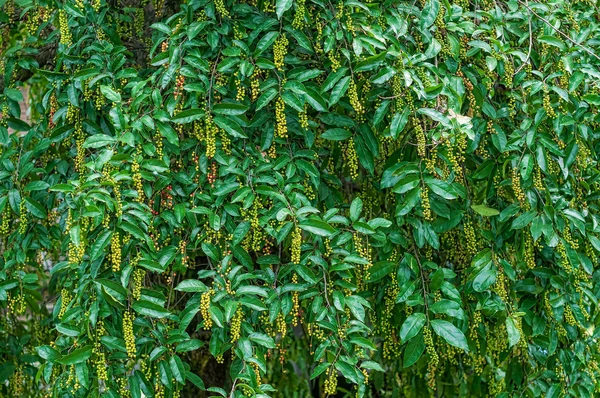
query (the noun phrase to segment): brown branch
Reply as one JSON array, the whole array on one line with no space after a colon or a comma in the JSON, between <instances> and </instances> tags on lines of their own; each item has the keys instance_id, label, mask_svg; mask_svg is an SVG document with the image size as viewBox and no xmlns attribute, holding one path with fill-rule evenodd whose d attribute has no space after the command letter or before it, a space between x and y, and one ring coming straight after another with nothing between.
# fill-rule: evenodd
<instances>
[{"instance_id":1,"label":"brown branch","mask_svg":"<svg viewBox=\"0 0 600 398\"><path fill-rule=\"evenodd\" d=\"M39 49L37 54L33 57L39 69L48 69L53 67L54 65L57 48L57 43L53 42L54 43L49 43ZM35 70L27 69L17 69L13 76L13 81L21 82L25 82L35 74ZM3 92L6 86L3 75L0 75L0 93Z\"/></svg>"}]
</instances>

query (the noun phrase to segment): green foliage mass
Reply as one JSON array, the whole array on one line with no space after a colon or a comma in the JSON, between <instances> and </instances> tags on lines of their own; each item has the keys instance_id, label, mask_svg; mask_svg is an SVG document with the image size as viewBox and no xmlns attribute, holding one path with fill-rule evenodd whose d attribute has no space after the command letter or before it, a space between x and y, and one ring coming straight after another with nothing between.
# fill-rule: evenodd
<instances>
[{"instance_id":1,"label":"green foliage mass","mask_svg":"<svg viewBox=\"0 0 600 398\"><path fill-rule=\"evenodd\" d=\"M343 0L336 3L322 0L128 0L0 0L0 252L0 397L425 397L591 397L600 391L598 324L600 226L598 161L600 88L600 13L595 1Z\"/></svg>"}]
</instances>

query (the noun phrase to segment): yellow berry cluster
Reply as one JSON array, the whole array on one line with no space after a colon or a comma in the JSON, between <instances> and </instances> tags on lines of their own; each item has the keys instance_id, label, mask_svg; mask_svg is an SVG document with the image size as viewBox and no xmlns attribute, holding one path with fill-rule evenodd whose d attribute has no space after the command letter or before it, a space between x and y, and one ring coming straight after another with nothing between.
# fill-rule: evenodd
<instances>
[{"instance_id":1,"label":"yellow berry cluster","mask_svg":"<svg viewBox=\"0 0 600 398\"><path fill-rule=\"evenodd\" d=\"M131 360L135 360L137 355L136 348L135 337L133 327L134 315L128 309L123 315L123 332L127 354Z\"/></svg>"},{"instance_id":2,"label":"yellow berry cluster","mask_svg":"<svg viewBox=\"0 0 600 398\"><path fill-rule=\"evenodd\" d=\"M525 210L529 210L529 204L526 200L526 197L521 187L521 182L519 174L517 168L513 168L511 174L512 184L512 188L515 196L521 205Z\"/></svg>"},{"instance_id":3,"label":"yellow berry cluster","mask_svg":"<svg viewBox=\"0 0 600 398\"><path fill-rule=\"evenodd\" d=\"M156 154L159 159L162 159L163 155L163 138L161 134L157 131L154 136L153 142L156 148Z\"/></svg>"},{"instance_id":4,"label":"yellow berry cluster","mask_svg":"<svg viewBox=\"0 0 600 398\"><path fill-rule=\"evenodd\" d=\"M304 130L308 129L309 126L307 112L307 104L305 104L304 107L303 111L298 113L298 118L301 129L302 127Z\"/></svg>"},{"instance_id":5,"label":"yellow berry cluster","mask_svg":"<svg viewBox=\"0 0 600 398\"><path fill-rule=\"evenodd\" d=\"M275 117L276 121L275 130L275 137L286 139L288 135L287 123L285 113L285 103L282 97L278 97L275 106Z\"/></svg>"},{"instance_id":6,"label":"yellow berry cluster","mask_svg":"<svg viewBox=\"0 0 600 398\"><path fill-rule=\"evenodd\" d=\"M465 160L465 154L467 146L467 139L466 134L460 134L455 138L455 142L453 146L451 151L449 151L448 155L451 161L453 170L458 180L463 180L463 170L462 166Z\"/></svg>"},{"instance_id":7,"label":"yellow berry cluster","mask_svg":"<svg viewBox=\"0 0 600 398\"><path fill-rule=\"evenodd\" d=\"M19 227L19 234L22 234L21 235L25 233L27 229L28 220L28 216L24 198L23 198L20 203Z\"/></svg>"},{"instance_id":8,"label":"yellow berry cluster","mask_svg":"<svg viewBox=\"0 0 600 398\"><path fill-rule=\"evenodd\" d=\"M260 93L260 80L259 80L261 73L259 69L255 68L253 73L250 79L251 94L250 97L252 102L256 101L257 100Z\"/></svg>"},{"instance_id":9,"label":"yellow berry cluster","mask_svg":"<svg viewBox=\"0 0 600 398\"><path fill-rule=\"evenodd\" d=\"M284 58L287 53L287 47L289 43L287 36L283 33L281 33L275 42L273 47L274 59L274 63L276 67L279 71L283 71L285 63Z\"/></svg>"},{"instance_id":10,"label":"yellow berry cluster","mask_svg":"<svg viewBox=\"0 0 600 398\"><path fill-rule=\"evenodd\" d=\"M535 268L536 263L535 262L535 242L534 242L530 232L526 232L524 242L524 258L527 265L529 269Z\"/></svg>"},{"instance_id":11,"label":"yellow berry cluster","mask_svg":"<svg viewBox=\"0 0 600 398\"><path fill-rule=\"evenodd\" d=\"M474 228L471 221L466 220L463 226L466 242L467 252L473 257L477 252L477 240Z\"/></svg>"},{"instance_id":12,"label":"yellow berry cluster","mask_svg":"<svg viewBox=\"0 0 600 398\"><path fill-rule=\"evenodd\" d=\"M354 79L351 79L348 89L348 96L352 107L354 111L359 122L364 121L364 116L365 110L359 98L358 93L358 89Z\"/></svg>"},{"instance_id":13,"label":"yellow berry cluster","mask_svg":"<svg viewBox=\"0 0 600 398\"><path fill-rule=\"evenodd\" d=\"M396 337L396 331L392 324L393 311L395 307L396 301L399 291L396 274L392 273L391 281L387 286L384 301L385 306L381 317L379 326L384 339L383 344L383 355L384 359L390 360L396 357L400 354L400 343Z\"/></svg>"},{"instance_id":14,"label":"yellow berry cluster","mask_svg":"<svg viewBox=\"0 0 600 398\"><path fill-rule=\"evenodd\" d=\"M412 123L415 133L417 140L417 150L418 156L422 159L427 159L426 146L426 138L424 130L418 118L413 118Z\"/></svg>"},{"instance_id":15,"label":"yellow berry cluster","mask_svg":"<svg viewBox=\"0 0 600 398\"><path fill-rule=\"evenodd\" d=\"M487 349L487 351L492 358L493 358L494 362L498 362L501 357L501 353L506 351L508 348L508 336L505 323L503 322L490 329L489 334Z\"/></svg>"},{"instance_id":16,"label":"yellow berry cluster","mask_svg":"<svg viewBox=\"0 0 600 398\"><path fill-rule=\"evenodd\" d=\"M102 93L100 87L100 85L96 85L96 92L94 98L94 103L96 110L100 111L105 104L106 106L106 99Z\"/></svg>"},{"instance_id":17,"label":"yellow berry cluster","mask_svg":"<svg viewBox=\"0 0 600 398\"><path fill-rule=\"evenodd\" d=\"M58 318L61 319L64 315L72 298L71 294L70 294L69 290L65 289L61 289L61 306L59 311Z\"/></svg>"},{"instance_id":18,"label":"yellow berry cluster","mask_svg":"<svg viewBox=\"0 0 600 398\"><path fill-rule=\"evenodd\" d=\"M433 217L430 205L429 194L429 190L425 185L421 190L420 192L423 215L424 220L429 221L433 221Z\"/></svg>"},{"instance_id":19,"label":"yellow berry cluster","mask_svg":"<svg viewBox=\"0 0 600 398\"><path fill-rule=\"evenodd\" d=\"M110 258L113 272L118 272L121 267L121 246L120 233L118 232L114 232L111 238L111 253Z\"/></svg>"},{"instance_id":20,"label":"yellow berry cluster","mask_svg":"<svg viewBox=\"0 0 600 398\"><path fill-rule=\"evenodd\" d=\"M506 287L507 279L501 267L498 271L498 273L496 281L494 284L494 290L502 300L504 303L508 303L508 292Z\"/></svg>"},{"instance_id":21,"label":"yellow berry cluster","mask_svg":"<svg viewBox=\"0 0 600 398\"><path fill-rule=\"evenodd\" d=\"M10 211L9 206L6 206L3 212L2 218L2 222L0 225L0 236L4 236L8 235L9 231L10 215Z\"/></svg>"},{"instance_id":22,"label":"yellow berry cluster","mask_svg":"<svg viewBox=\"0 0 600 398\"><path fill-rule=\"evenodd\" d=\"M72 264L77 264L81 263L82 260L85 253L85 246L83 242L82 243L81 241L79 245L75 245L73 242L69 242L68 251L68 255L69 263Z\"/></svg>"},{"instance_id":23,"label":"yellow berry cluster","mask_svg":"<svg viewBox=\"0 0 600 398\"><path fill-rule=\"evenodd\" d=\"M134 199L138 202L143 204L145 196L143 189L142 182L142 177L140 171L140 166L138 161L136 157L134 157L131 165L132 179L134 183L134 187L137 193L137 197Z\"/></svg>"},{"instance_id":24,"label":"yellow berry cluster","mask_svg":"<svg viewBox=\"0 0 600 398\"><path fill-rule=\"evenodd\" d=\"M566 249L562 241L557 245L556 251L558 252L558 253L561 259L561 265L564 270L569 274L572 273L573 269L568 258L567 254Z\"/></svg>"},{"instance_id":25,"label":"yellow berry cluster","mask_svg":"<svg viewBox=\"0 0 600 398\"><path fill-rule=\"evenodd\" d=\"M85 139L83 130L81 116L80 118L79 113L77 113L76 121L75 125L75 133L77 153L74 165L77 172L83 172L83 165L85 161L85 150L83 146Z\"/></svg>"},{"instance_id":26,"label":"yellow berry cluster","mask_svg":"<svg viewBox=\"0 0 600 398\"><path fill-rule=\"evenodd\" d=\"M216 11L223 17L227 17L230 15L228 10L226 8L224 2L224 0L214 0Z\"/></svg>"},{"instance_id":27,"label":"yellow berry cluster","mask_svg":"<svg viewBox=\"0 0 600 398\"><path fill-rule=\"evenodd\" d=\"M341 67L341 64L336 54L333 50L328 53L328 57L331 62L331 69L334 73L335 72Z\"/></svg>"},{"instance_id":28,"label":"yellow berry cluster","mask_svg":"<svg viewBox=\"0 0 600 398\"><path fill-rule=\"evenodd\" d=\"M216 152L216 137L218 133L218 127L213 122L212 118L208 112L207 112L204 120L205 126L206 153L207 158L211 159L215 156Z\"/></svg>"},{"instance_id":29,"label":"yellow berry cluster","mask_svg":"<svg viewBox=\"0 0 600 398\"><path fill-rule=\"evenodd\" d=\"M331 366L327 372L327 374L326 372L327 377L324 383L324 390L325 396L332 396L336 395L337 391L337 371L334 366Z\"/></svg>"},{"instance_id":30,"label":"yellow berry cluster","mask_svg":"<svg viewBox=\"0 0 600 398\"><path fill-rule=\"evenodd\" d=\"M296 225L292 234L291 251L291 262L295 264L300 264L301 254L302 236L301 229Z\"/></svg>"},{"instance_id":31,"label":"yellow berry cluster","mask_svg":"<svg viewBox=\"0 0 600 398\"><path fill-rule=\"evenodd\" d=\"M292 27L297 30L301 29L306 25L305 22L305 0L297 0L296 3L296 8L294 16L292 23Z\"/></svg>"},{"instance_id":32,"label":"yellow berry cluster","mask_svg":"<svg viewBox=\"0 0 600 398\"><path fill-rule=\"evenodd\" d=\"M299 295L298 291L294 291L292 295L292 298L293 306L291 314L292 314L292 325L297 326L298 326L300 318L300 310ZM291 280L293 284L297 284L298 282L298 277L296 273L294 273Z\"/></svg>"},{"instance_id":33,"label":"yellow berry cluster","mask_svg":"<svg viewBox=\"0 0 600 398\"><path fill-rule=\"evenodd\" d=\"M575 326L577 323L573 315L570 305L567 304L565 305L564 316L566 323L570 325L571 326Z\"/></svg>"},{"instance_id":34,"label":"yellow berry cluster","mask_svg":"<svg viewBox=\"0 0 600 398\"><path fill-rule=\"evenodd\" d=\"M477 331L478 326L482 321L482 319L480 311L475 311L473 315L473 319L469 326L469 336L471 340L475 343L476 349L472 352L470 354L473 364L476 375L481 375L483 371L483 362L485 360L481 354L479 353L481 349Z\"/></svg>"},{"instance_id":35,"label":"yellow berry cluster","mask_svg":"<svg viewBox=\"0 0 600 398\"><path fill-rule=\"evenodd\" d=\"M344 152L345 157L345 161L349 171L350 177L355 181L358 177L358 173L359 169L358 164L358 157L356 151L354 139L351 137L348 142L346 149Z\"/></svg>"},{"instance_id":36,"label":"yellow berry cluster","mask_svg":"<svg viewBox=\"0 0 600 398\"><path fill-rule=\"evenodd\" d=\"M144 7L140 7L136 9L134 20L134 28L136 35L138 38L142 38L144 36L145 16ZM97 0L92 0L95 1L99 1Z\"/></svg>"},{"instance_id":37,"label":"yellow berry cluster","mask_svg":"<svg viewBox=\"0 0 600 398\"><path fill-rule=\"evenodd\" d=\"M9 396L18 397L23 395L24 391L25 379L24 380L21 364L15 370L8 382L9 387Z\"/></svg>"},{"instance_id":38,"label":"yellow berry cluster","mask_svg":"<svg viewBox=\"0 0 600 398\"><path fill-rule=\"evenodd\" d=\"M94 363L96 370L97 376L99 381L107 381L108 378L105 353L102 350L100 341L101 337L105 334L105 330L104 325L102 320L99 320L96 326L96 332L95 336L94 345L92 352L95 357Z\"/></svg>"},{"instance_id":39,"label":"yellow berry cluster","mask_svg":"<svg viewBox=\"0 0 600 398\"><path fill-rule=\"evenodd\" d=\"M307 198L307 199L311 200L311 201L316 199L316 195L312 186L309 180L307 178L303 183L304 191Z\"/></svg>"},{"instance_id":40,"label":"yellow berry cluster","mask_svg":"<svg viewBox=\"0 0 600 398\"><path fill-rule=\"evenodd\" d=\"M72 37L70 29L68 25L68 20L66 11L63 10L59 10L59 21L60 39L60 43L66 46L70 46L72 43Z\"/></svg>"},{"instance_id":41,"label":"yellow berry cluster","mask_svg":"<svg viewBox=\"0 0 600 398\"><path fill-rule=\"evenodd\" d=\"M322 54L323 52L322 42L323 36L323 26L320 21L320 19L321 19L319 14L317 14L315 19L316 23L315 22L317 33L316 37L314 41L314 49L316 54Z\"/></svg>"},{"instance_id":42,"label":"yellow berry cluster","mask_svg":"<svg viewBox=\"0 0 600 398\"><path fill-rule=\"evenodd\" d=\"M439 357L435 349L431 329L426 325L423 330L424 339L427 352L429 355L427 382L430 389L435 389L435 380L437 367L439 363Z\"/></svg>"},{"instance_id":43,"label":"yellow berry cluster","mask_svg":"<svg viewBox=\"0 0 600 398\"><path fill-rule=\"evenodd\" d=\"M15 297L12 297L9 292L8 296L8 308L10 312L16 315L23 315L26 309L26 304L25 299L22 292Z\"/></svg>"},{"instance_id":44,"label":"yellow berry cluster","mask_svg":"<svg viewBox=\"0 0 600 398\"><path fill-rule=\"evenodd\" d=\"M282 339L286 336L287 332L287 325L284 314L281 312L279 312L276 319L276 327L275 332L280 334Z\"/></svg>"},{"instance_id":45,"label":"yellow berry cluster","mask_svg":"<svg viewBox=\"0 0 600 398\"><path fill-rule=\"evenodd\" d=\"M510 59L508 59L504 61L504 82L507 87L511 88L513 84L514 70L514 66Z\"/></svg>"},{"instance_id":46,"label":"yellow berry cluster","mask_svg":"<svg viewBox=\"0 0 600 398\"><path fill-rule=\"evenodd\" d=\"M210 308L212 297L215 293L213 289L209 289L208 291L202 294L200 302L200 311L204 321L203 330L209 330L212 328L213 322L210 315Z\"/></svg>"},{"instance_id":47,"label":"yellow berry cluster","mask_svg":"<svg viewBox=\"0 0 600 398\"><path fill-rule=\"evenodd\" d=\"M241 307L238 307L231 321L231 343L234 345L241 336L241 328L242 322L244 315L243 311Z\"/></svg>"},{"instance_id":48,"label":"yellow berry cluster","mask_svg":"<svg viewBox=\"0 0 600 398\"><path fill-rule=\"evenodd\" d=\"M145 269L138 268L134 270L133 277L133 281L134 283L133 288L132 295L135 300L139 300L141 296L141 291L146 273Z\"/></svg>"},{"instance_id":49,"label":"yellow berry cluster","mask_svg":"<svg viewBox=\"0 0 600 398\"><path fill-rule=\"evenodd\" d=\"M246 88L243 84L242 79L238 76L235 81L237 91L236 96L236 100L241 102L242 101L246 98Z\"/></svg>"},{"instance_id":50,"label":"yellow berry cluster","mask_svg":"<svg viewBox=\"0 0 600 398\"><path fill-rule=\"evenodd\" d=\"M543 103L543 107L547 114L549 118L553 119L557 116L552 106L549 94L548 88L544 86Z\"/></svg>"}]
</instances>

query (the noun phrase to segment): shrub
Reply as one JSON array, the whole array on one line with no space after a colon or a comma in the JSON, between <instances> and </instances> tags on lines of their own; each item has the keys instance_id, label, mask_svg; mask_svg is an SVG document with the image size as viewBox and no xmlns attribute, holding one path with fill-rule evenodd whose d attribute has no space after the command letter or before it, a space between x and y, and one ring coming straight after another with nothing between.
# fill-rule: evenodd
<instances>
[{"instance_id":1,"label":"shrub","mask_svg":"<svg viewBox=\"0 0 600 398\"><path fill-rule=\"evenodd\" d=\"M280 396L409 396L590 397L599 392L597 252L600 248L598 206L598 108L599 102L598 7L592 1L414 1L228 0L50 1L1 0L0 166L0 309L0 391L3 396L103 397Z\"/></svg>"}]
</instances>

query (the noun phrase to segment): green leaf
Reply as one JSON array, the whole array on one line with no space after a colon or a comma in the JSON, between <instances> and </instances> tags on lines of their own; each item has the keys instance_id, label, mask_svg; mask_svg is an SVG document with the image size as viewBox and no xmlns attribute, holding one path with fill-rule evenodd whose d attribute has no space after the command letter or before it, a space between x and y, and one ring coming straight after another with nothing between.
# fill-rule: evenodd
<instances>
[{"instance_id":1,"label":"green leaf","mask_svg":"<svg viewBox=\"0 0 600 398\"><path fill-rule=\"evenodd\" d=\"M159 122L161 121L156 121L156 124L159 131L161 135L167 139L167 141L173 145L178 146L179 144L179 138L177 134L173 128L169 125L165 123Z\"/></svg>"},{"instance_id":2,"label":"green leaf","mask_svg":"<svg viewBox=\"0 0 600 398\"><path fill-rule=\"evenodd\" d=\"M266 106L278 95L278 91L274 88L270 88L261 94L256 103L256 111L260 110Z\"/></svg>"},{"instance_id":3,"label":"green leaf","mask_svg":"<svg viewBox=\"0 0 600 398\"><path fill-rule=\"evenodd\" d=\"M189 371L185 373L187 381L188 380L202 391L206 390L205 385L201 378L195 374Z\"/></svg>"},{"instance_id":4,"label":"green leaf","mask_svg":"<svg viewBox=\"0 0 600 398\"><path fill-rule=\"evenodd\" d=\"M226 115L242 115L248 110L248 106L242 104L236 103L221 103L213 105L213 112L217 114Z\"/></svg>"},{"instance_id":5,"label":"green leaf","mask_svg":"<svg viewBox=\"0 0 600 398\"><path fill-rule=\"evenodd\" d=\"M455 190L452 185L444 181L431 178L426 178L425 181L432 191L443 198L449 200L456 199L458 196Z\"/></svg>"},{"instance_id":6,"label":"green leaf","mask_svg":"<svg viewBox=\"0 0 600 398\"><path fill-rule=\"evenodd\" d=\"M458 348L460 348L466 351L470 351L469 350L466 339L462 331L455 326L451 323L447 321L435 319L430 322L433 329L436 334L441 337L449 344Z\"/></svg>"},{"instance_id":7,"label":"green leaf","mask_svg":"<svg viewBox=\"0 0 600 398\"><path fill-rule=\"evenodd\" d=\"M47 182L43 181L39 180L41 181L33 181L27 184L24 189L25 192L38 191L44 190L48 189L49 185Z\"/></svg>"},{"instance_id":8,"label":"green leaf","mask_svg":"<svg viewBox=\"0 0 600 398\"><path fill-rule=\"evenodd\" d=\"M166 310L161 306L155 303L148 301L144 300L140 300L133 303L132 307L135 311L141 315L147 316L155 318L162 318L170 316L170 312Z\"/></svg>"},{"instance_id":9,"label":"green leaf","mask_svg":"<svg viewBox=\"0 0 600 398\"><path fill-rule=\"evenodd\" d=\"M405 108L401 113L395 113L391 120L390 129L390 133L393 139L397 139L399 134L403 131L408 121L409 115L409 108Z\"/></svg>"},{"instance_id":10,"label":"green leaf","mask_svg":"<svg viewBox=\"0 0 600 398\"><path fill-rule=\"evenodd\" d=\"M121 102L121 95L110 87L105 85L100 85L100 90L105 97L109 100L113 102Z\"/></svg>"},{"instance_id":11,"label":"green leaf","mask_svg":"<svg viewBox=\"0 0 600 398\"><path fill-rule=\"evenodd\" d=\"M363 61L359 62L355 68L354 67L354 72L360 72L372 70L378 67L384 60L387 53L386 52L382 52L378 54L370 57L369 57Z\"/></svg>"},{"instance_id":12,"label":"green leaf","mask_svg":"<svg viewBox=\"0 0 600 398\"><path fill-rule=\"evenodd\" d=\"M426 322L426 317L424 313L414 313L407 318L402 325L400 329L399 335L402 343L403 343L411 339L419 333L422 329Z\"/></svg>"},{"instance_id":13,"label":"green leaf","mask_svg":"<svg viewBox=\"0 0 600 398\"><path fill-rule=\"evenodd\" d=\"M363 204L362 200L358 197L356 197L351 204L350 209L350 217L352 221L356 221L360 217L361 211L362 213Z\"/></svg>"},{"instance_id":14,"label":"green leaf","mask_svg":"<svg viewBox=\"0 0 600 398\"><path fill-rule=\"evenodd\" d=\"M278 19L281 19L285 11L289 10L294 2L291 0L276 0L276 12Z\"/></svg>"},{"instance_id":15,"label":"green leaf","mask_svg":"<svg viewBox=\"0 0 600 398\"><path fill-rule=\"evenodd\" d=\"M331 363L327 362L322 362L324 363L319 364L313 371L310 376L310 380L312 380L316 378L321 375L324 371L330 367Z\"/></svg>"},{"instance_id":16,"label":"green leaf","mask_svg":"<svg viewBox=\"0 0 600 398\"><path fill-rule=\"evenodd\" d=\"M205 115L205 111L201 109L188 109L178 113L171 118L171 121L175 123L182 124L190 123L190 122L203 119Z\"/></svg>"},{"instance_id":17,"label":"green leaf","mask_svg":"<svg viewBox=\"0 0 600 398\"><path fill-rule=\"evenodd\" d=\"M488 266L479 272L476 276L473 281L473 289L478 292L481 292L488 289L490 287L495 283L497 275L496 270L491 267L493 266Z\"/></svg>"},{"instance_id":18,"label":"green leaf","mask_svg":"<svg viewBox=\"0 0 600 398\"><path fill-rule=\"evenodd\" d=\"M404 368L408 368L417 362L424 352L425 350L425 346L424 341L422 336L417 336L409 341L404 351L403 358L403 364Z\"/></svg>"},{"instance_id":19,"label":"green leaf","mask_svg":"<svg viewBox=\"0 0 600 398\"><path fill-rule=\"evenodd\" d=\"M108 294L116 301L121 303L126 301L127 295L127 291L119 284L112 280L106 279L99 279L94 282L102 287L103 290Z\"/></svg>"},{"instance_id":20,"label":"green leaf","mask_svg":"<svg viewBox=\"0 0 600 398\"><path fill-rule=\"evenodd\" d=\"M317 219L312 218L303 221L299 223L299 227L304 230L310 233L313 233L320 236L328 237L335 233L337 230L325 222Z\"/></svg>"},{"instance_id":21,"label":"green leaf","mask_svg":"<svg viewBox=\"0 0 600 398\"><path fill-rule=\"evenodd\" d=\"M394 269L396 264L390 261L381 261L374 264L369 270L369 278L368 282L373 283L379 281L389 274Z\"/></svg>"},{"instance_id":22,"label":"green leaf","mask_svg":"<svg viewBox=\"0 0 600 398\"><path fill-rule=\"evenodd\" d=\"M316 111L321 112L326 112L327 110L326 102L325 101L315 90L311 88L307 88L305 96L306 100Z\"/></svg>"},{"instance_id":23,"label":"green leaf","mask_svg":"<svg viewBox=\"0 0 600 398\"><path fill-rule=\"evenodd\" d=\"M34 199L30 197L25 197L25 206L28 211L33 215L38 218L43 219L47 218L47 215L46 210L39 202Z\"/></svg>"},{"instance_id":24,"label":"green leaf","mask_svg":"<svg viewBox=\"0 0 600 398\"><path fill-rule=\"evenodd\" d=\"M92 345L87 345L80 348L74 350L70 353L66 355L61 358L56 359L56 362L65 365L71 365L81 363L87 361L91 357L92 351Z\"/></svg>"},{"instance_id":25,"label":"green leaf","mask_svg":"<svg viewBox=\"0 0 600 398\"><path fill-rule=\"evenodd\" d=\"M516 325L516 323L514 319L510 317L507 317L505 323L508 337L509 347L510 348L517 344L520 340L520 332Z\"/></svg>"},{"instance_id":26,"label":"green leaf","mask_svg":"<svg viewBox=\"0 0 600 398\"><path fill-rule=\"evenodd\" d=\"M321 133L321 138L328 140L335 141L341 141L351 137L351 133L345 129L339 128L333 128L326 130L322 135Z\"/></svg>"},{"instance_id":27,"label":"green leaf","mask_svg":"<svg viewBox=\"0 0 600 398\"><path fill-rule=\"evenodd\" d=\"M497 210L489 207L483 204L477 205L473 204L475 205L471 205L471 207L474 211L483 216L488 217L499 215L501 213Z\"/></svg>"},{"instance_id":28,"label":"green leaf","mask_svg":"<svg viewBox=\"0 0 600 398\"><path fill-rule=\"evenodd\" d=\"M22 94L20 90L11 88L5 88L5 92L4 92L6 96L14 101L20 102L24 99Z\"/></svg>"},{"instance_id":29,"label":"green leaf","mask_svg":"<svg viewBox=\"0 0 600 398\"><path fill-rule=\"evenodd\" d=\"M242 129L237 122L232 119L221 116L214 117L215 124L224 130L233 137L238 138L248 138L244 133Z\"/></svg>"},{"instance_id":30,"label":"green leaf","mask_svg":"<svg viewBox=\"0 0 600 398\"><path fill-rule=\"evenodd\" d=\"M178 291L189 292L204 292L208 290L208 287L201 282L201 281L193 279L188 279L179 283L176 288L174 289Z\"/></svg>"},{"instance_id":31,"label":"green leaf","mask_svg":"<svg viewBox=\"0 0 600 398\"><path fill-rule=\"evenodd\" d=\"M259 345L269 349L272 349L276 347L275 344L274 340L269 336L263 333L253 332L248 337L251 341Z\"/></svg>"},{"instance_id":32,"label":"green leaf","mask_svg":"<svg viewBox=\"0 0 600 398\"><path fill-rule=\"evenodd\" d=\"M91 262L97 259L103 254L105 249L110 242L112 235L112 231L108 230L104 230L100 235L96 237L91 246L89 253Z\"/></svg>"},{"instance_id":33,"label":"green leaf","mask_svg":"<svg viewBox=\"0 0 600 398\"><path fill-rule=\"evenodd\" d=\"M97 135L90 136L84 141L83 148L99 148L110 145L114 144L117 140L113 137L105 134L95 134Z\"/></svg>"},{"instance_id":34,"label":"green leaf","mask_svg":"<svg viewBox=\"0 0 600 398\"><path fill-rule=\"evenodd\" d=\"M522 229L528 225L532 222L536 215L536 211L532 210L531 211L524 213L518 217L512 222L511 229L513 230L518 229Z\"/></svg>"},{"instance_id":35,"label":"green leaf","mask_svg":"<svg viewBox=\"0 0 600 398\"><path fill-rule=\"evenodd\" d=\"M334 87L329 98L329 105L330 107L338 103L340 99L344 96L349 86L351 80L350 76L346 76L339 81Z\"/></svg>"},{"instance_id":36,"label":"green leaf","mask_svg":"<svg viewBox=\"0 0 600 398\"><path fill-rule=\"evenodd\" d=\"M176 381L183 384L184 382L185 373L185 369L183 364L181 360L178 355L174 355L170 358L169 363L170 367L173 375Z\"/></svg>"},{"instance_id":37,"label":"green leaf","mask_svg":"<svg viewBox=\"0 0 600 398\"><path fill-rule=\"evenodd\" d=\"M41 347L37 347L37 352L38 354L41 358L50 362L54 362L55 361L61 357L60 353L55 349L50 346L39 346Z\"/></svg>"},{"instance_id":38,"label":"green leaf","mask_svg":"<svg viewBox=\"0 0 600 398\"><path fill-rule=\"evenodd\" d=\"M258 295L263 297L267 297L267 292L265 288L257 286L249 285L245 285L247 286L242 286L236 290L236 295L253 294Z\"/></svg>"}]
</instances>

